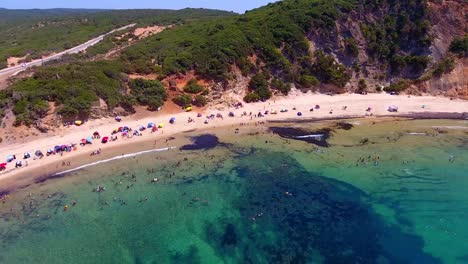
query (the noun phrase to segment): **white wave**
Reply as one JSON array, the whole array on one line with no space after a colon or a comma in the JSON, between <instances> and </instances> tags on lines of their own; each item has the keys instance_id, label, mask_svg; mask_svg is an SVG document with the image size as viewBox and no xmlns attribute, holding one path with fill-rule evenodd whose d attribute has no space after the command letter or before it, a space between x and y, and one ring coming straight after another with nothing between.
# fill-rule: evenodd
<instances>
[{"instance_id":1,"label":"white wave","mask_svg":"<svg viewBox=\"0 0 468 264\"><path fill-rule=\"evenodd\" d=\"M324 134L312 134L310 135L299 136L293 137L297 139L308 138L320 138L324 136Z\"/></svg>"},{"instance_id":2,"label":"white wave","mask_svg":"<svg viewBox=\"0 0 468 264\"><path fill-rule=\"evenodd\" d=\"M60 175L64 174L83 169L89 167L104 163L106 163L112 161L126 158L133 157L148 153L157 152L167 151L171 149L173 149L176 147L166 147L168 148L155 149L137 152L118 156L111 158L94 162L92 163L87 164L71 169L56 173L54 176Z\"/></svg>"},{"instance_id":3,"label":"white wave","mask_svg":"<svg viewBox=\"0 0 468 264\"><path fill-rule=\"evenodd\" d=\"M407 134L412 135L423 135L424 136L428 134L425 133L412 132Z\"/></svg>"}]
</instances>

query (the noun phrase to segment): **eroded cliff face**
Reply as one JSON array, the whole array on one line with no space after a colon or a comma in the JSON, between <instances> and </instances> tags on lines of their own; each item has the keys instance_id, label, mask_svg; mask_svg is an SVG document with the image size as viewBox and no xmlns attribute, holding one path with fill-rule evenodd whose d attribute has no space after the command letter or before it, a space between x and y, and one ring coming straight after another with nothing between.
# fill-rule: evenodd
<instances>
[{"instance_id":1,"label":"eroded cliff face","mask_svg":"<svg viewBox=\"0 0 468 264\"><path fill-rule=\"evenodd\" d=\"M431 48L431 54L434 59L437 60L441 59L446 53L451 42L457 36L462 36L468 33L468 4L466 0L443 0L439 1L428 1L428 5L430 12L429 16L431 24L431 28L430 33L433 38L433 42Z\"/></svg>"},{"instance_id":2,"label":"eroded cliff face","mask_svg":"<svg viewBox=\"0 0 468 264\"><path fill-rule=\"evenodd\" d=\"M463 99L468 100L468 58L464 58L456 61L454 69L449 73L445 74L438 78L433 78L418 85L417 86L418 90L432 94L437 95L441 95L453 97L458 97Z\"/></svg>"}]
</instances>

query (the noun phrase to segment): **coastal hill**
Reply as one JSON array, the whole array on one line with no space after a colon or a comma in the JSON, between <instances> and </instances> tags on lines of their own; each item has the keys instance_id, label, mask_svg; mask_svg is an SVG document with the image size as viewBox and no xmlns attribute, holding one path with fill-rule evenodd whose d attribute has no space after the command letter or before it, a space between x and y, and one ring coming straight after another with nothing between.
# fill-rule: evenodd
<instances>
[{"instance_id":1,"label":"coastal hill","mask_svg":"<svg viewBox=\"0 0 468 264\"><path fill-rule=\"evenodd\" d=\"M313 91L331 93L356 92L361 93L386 91L441 94L448 96L468 98L468 90L464 75L466 71L468 48L466 5L463 0L453 1L409 1L403 0L385 1L363 0L283 0L239 15L216 13L209 18L202 17L177 23L168 20L152 21L147 19L135 21L147 25L170 26L161 32L144 38L135 37L135 32L111 36L86 53L68 57L61 62L29 71L18 79L7 89L0 91L0 104L2 116L10 111L15 125L40 125L40 120L52 114L63 120L83 119L109 114L133 113L137 105L144 105L150 110L157 110L166 103L175 103L181 107L196 106L243 100L247 102L266 100L275 95L287 94L291 91ZM131 23L137 15L127 15L122 23ZM105 16L103 11L83 16ZM110 50L114 50L111 56L106 56Z\"/></svg>"}]
</instances>

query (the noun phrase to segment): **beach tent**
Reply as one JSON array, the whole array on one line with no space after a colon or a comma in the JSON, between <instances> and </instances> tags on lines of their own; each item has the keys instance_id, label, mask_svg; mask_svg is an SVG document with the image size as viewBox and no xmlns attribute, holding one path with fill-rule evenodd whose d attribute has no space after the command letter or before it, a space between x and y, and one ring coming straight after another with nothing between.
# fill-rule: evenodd
<instances>
[{"instance_id":1,"label":"beach tent","mask_svg":"<svg viewBox=\"0 0 468 264\"><path fill-rule=\"evenodd\" d=\"M92 140L94 140L90 137L89 136L86 140L87 143L92 144Z\"/></svg>"},{"instance_id":2,"label":"beach tent","mask_svg":"<svg viewBox=\"0 0 468 264\"><path fill-rule=\"evenodd\" d=\"M43 154L40 150L36 150L35 153L36 156L38 157L42 157L43 155Z\"/></svg>"},{"instance_id":3,"label":"beach tent","mask_svg":"<svg viewBox=\"0 0 468 264\"><path fill-rule=\"evenodd\" d=\"M107 137L103 137L101 142L103 143L107 143L109 139L109 137L105 136Z\"/></svg>"},{"instance_id":4,"label":"beach tent","mask_svg":"<svg viewBox=\"0 0 468 264\"><path fill-rule=\"evenodd\" d=\"M12 155L9 155L10 156L7 156L6 160L7 162L11 162L16 158Z\"/></svg>"},{"instance_id":5,"label":"beach tent","mask_svg":"<svg viewBox=\"0 0 468 264\"><path fill-rule=\"evenodd\" d=\"M75 125L79 126L83 124L83 122L79 120L77 120L76 122L75 120Z\"/></svg>"},{"instance_id":6,"label":"beach tent","mask_svg":"<svg viewBox=\"0 0 468 264\"><path fill-rule=\"evenodd\" d=\"M163 123L159 123L158 126L158 128L163 128L164 126L164 124Z\"/></svg>"},{"instance_id":7,"label":"beach tent","mask_svg":"<svg viewBox=\"0 0 468 264\"><path fill-rule=\"evenodd\" d=\"M173 124L175 123L176 118L172 117L170 119L170 123Z\"/></svg>"},{"instance_id":8,"label":"beach tent","mask_svg":"<svg viewBox=\"0 0 468 264\"><path fill-rule=\"evenodd\" d=\"M153 122L149 122L151 123L148 123L147 127L150 128L154 127L154 123Z\"/></svg>"},{"instance_id":9,"label":"beach tent","mask_svg":"<svg viewBox=\"0 0 468 264\"><path fill-rule=\"evenodd\" d=\"M31 157L31 153L27 152L25 152L24 155L24 157L22 158L27 159Z\"/></svg>"}]
</instances>

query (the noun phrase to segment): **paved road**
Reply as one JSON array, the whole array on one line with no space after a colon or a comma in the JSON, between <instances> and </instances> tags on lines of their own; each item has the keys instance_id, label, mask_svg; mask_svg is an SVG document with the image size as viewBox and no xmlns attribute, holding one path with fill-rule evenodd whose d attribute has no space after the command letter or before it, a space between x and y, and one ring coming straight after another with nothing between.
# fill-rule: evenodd
<instances>
[{"instance_id":1,"label":"paved road","mask_svg":"<svg viewBox=\"0 0 468 264\"><path fill-rule=\"evenodd\" d=\"M19 66L10 67L0 70L0 77L6 78L15 75L24 70L33 66L39 66L46 62L59 59L66 54L70 54L77 53L81 51L85 50L89 47L94 45L104 39L104 37L117 31L120 31L136 25L137 24L132 24L113 30L105 34L99 36L84 43L72 48L45 58L18 65Z\"/></svg>"}]
</instances>

